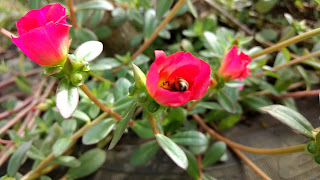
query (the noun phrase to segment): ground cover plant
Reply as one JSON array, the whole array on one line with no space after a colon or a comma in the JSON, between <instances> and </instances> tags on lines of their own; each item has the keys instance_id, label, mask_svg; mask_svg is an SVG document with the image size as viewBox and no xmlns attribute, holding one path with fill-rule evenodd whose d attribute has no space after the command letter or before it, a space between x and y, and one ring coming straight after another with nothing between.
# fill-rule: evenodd
<instances>
[{"instance_id":1,"label":"ground cover plant","mask_svg":"<svg viewBox=\"0 0 320 180\"><path fill-rule=\"evenodd\" d=\"M145 164L160 151L164 151L172 161L194 179L216 179L202 171L218 162L228 162L226 150L230 149L256 173L263 179L273 179L248 158L243 152L265 155L287 154L305 151L309 155L310 163L320 164L320 131L300 113L294 98L310 96L319 99L319 85L320 51L318 22L320 2L264 0L253 1L231 0L226 1L160 0L147 1L143 0L87 1L25 1L21 0L7 1L2 0L0 15L1 37L0 42L1 64L0 101L1 105L0 122L0 166L6 170L0 179L79 179L96 172L105 162L109 150L115 148L122 137L132 135L144 140L128 160L133 167ZM305 137L305 141L297 145L265 149L237 143L223 135L224 130L232 129L253 113L265 113L280 121L294 132ZM65 167L63 173L53 177L48 174L61 166ZM21 166L29 163L33 165L22 170ZM83 151L76 151L83 146L90 147Z\"/></svg>"}]
</instances>

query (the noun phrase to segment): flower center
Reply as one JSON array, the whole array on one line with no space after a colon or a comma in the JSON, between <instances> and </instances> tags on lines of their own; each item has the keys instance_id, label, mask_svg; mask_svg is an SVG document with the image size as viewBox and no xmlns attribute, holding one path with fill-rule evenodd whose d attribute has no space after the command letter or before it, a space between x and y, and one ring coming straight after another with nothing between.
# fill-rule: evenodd
<instances>
[{"instance_id":1,"label":"flower center","mask_svg":"<svg viewBox=\"0 0 320 180\"><path fill-rule=\"evenodd\" d=\"M170 91L179 91L183 92L188 90L189 88L189 83L184 79L180 77L176 77L175 79L170 81L168 80L167 80L160 82L159 86Z\"/></svg>"}]
</instances>

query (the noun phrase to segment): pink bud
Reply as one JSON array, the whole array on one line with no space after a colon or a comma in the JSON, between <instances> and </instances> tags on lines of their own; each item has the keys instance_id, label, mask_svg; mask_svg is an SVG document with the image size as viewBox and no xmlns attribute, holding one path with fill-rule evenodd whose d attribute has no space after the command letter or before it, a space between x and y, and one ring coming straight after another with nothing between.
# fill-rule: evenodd
<instances>
[{"instance_id":1,"label":"pink bud","mask_svg":"<svg viewBox=\"0 0 320 180\"><path fill-rule=\"evenodd\" d=\"M69 38L68 34L71 26L66 23L66 18L65 11L66 9L59 4L51 4L47 5L40 9L30 11L17 22L17 29L20 37L16 38L12 37L12 41L21 49L23 53L35 62L43 66L47 66L56 65L62 62L67 58L69 46Z\"/></svg>"},{"instance_id":2,"label":"pink bud","mask_svg":"<svg viewBox=\"0 0 320 180\"><path fill-rule=\"evenodd\" d=\"M230 80L239 79L243 79L247 77L247 76L251 76L250 69L246 67L251 61L250 57L242 52L239 52L236 46L233 46L233 47L225 56L223 60L219 69L218 68L218 73L223 76L225 80L229 81Z\"/></svg>"}]
</instances>

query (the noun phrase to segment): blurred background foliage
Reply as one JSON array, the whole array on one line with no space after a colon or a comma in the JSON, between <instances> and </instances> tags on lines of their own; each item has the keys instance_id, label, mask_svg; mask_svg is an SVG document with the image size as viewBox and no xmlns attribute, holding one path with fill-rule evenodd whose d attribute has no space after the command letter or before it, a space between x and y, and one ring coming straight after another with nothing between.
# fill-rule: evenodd
<instances>
[{"instance_id":1,"label":"blurred background foliage","mask_svg":"<svg viewBox=\"0 0 320 180\"><path fill-rule=\"evenodd\" d=\"M237 45L244 52L251 55L275 43L283 41L297 35L319 27L319 17L320 7L318 1L288 0L203 0L187 0L186 4L177 12L174 19L168 23L155 40L144 52L132 61L146 73L154 59L154 50L159 49L164 50L168 55L178 51L187 51L209 63L212 68L212 76L218 68L225 54L233 45ZM206 122L213 124L219 130L225 130L231 128L246 117L242 115L261 112L260 107L277 103L283 104L296 110L295 100L291 98L281 98L281 95L288 93L292 89L298 87L298 90L310 89L319 82L320 61L316 58L309 58L299 65L290 66L276 71L271 70L276 66L282 65L297 57L320 50L320 44L319 37L314 37L297 44L293 44L276 53L261 56L252 60L249 66L253 76L242 81L237 80L221 85L221 91L215 92L211 89L203 99L190 111L182 107L168 109L167 114L163 113L156 116L165 134L169 135L177 144L185 146L190 165L195 159L194 154L204 153L203 167L210 166L218 161L226 161L228 157L224 154L226 147L223 142L216 142L205 134L198 131L195 123L191 121L190 114L202 114ZM149 38L156 28L166 16L176 1L172 0L126 0L104 1L89 1L75 0L74 4L76 12L77 26L70 29L70 37L72 41L70 53L77 47L84 42L92 40L98 40L104 43L104 52L98 59L91 63L91 71L106 79L102 82L98 81L94 76L89 77L86 84L97 98L116 112L121 114L134 99L127 97L129 87L133 82L133 73L130 64L131 56L143 42ZM14 129L9 131L7 135L1 134L1 138L8 135L15 144L20 144L28 140L34 140L27 157L35 160L34 167L39 163L42 158L47 156L52 152L59 156L60 150L69 145L71 135L91 120L99 116L101 110L80 90L80 100L78 108L73 117L64 121L55 107L54 96L50 96L45 103L45 110L41 115L36 117L37 127L21 138ZM0 0L0 26L16 34L15 22L30 9L37 9L49 3L58 2L67 7L67 1L35 0ZM117 122L111 119L105 119L85 133L82 143L87 144L97 144L98 149L103 147L110 141L114 127ZM133 118L136 123L128 128L141 138L149 139L154 137L144 110L138 108ZM81 161L87 162L86 155L91 152L92 156L105 154L97 149L93 149L85 153L78 159L74 157L55 159L56 163L69 166L68 177L77 179L80 172L84 170L78 166ZM148 161L160 149L154 140L143 144L133 154L131 161L132 165L139 165ZM29 71L34 65L29 61L23 61L24 66L11 66L7 56L0 57L1 63L0 69L4 74L13 71L22 72ZM20 91L27 93L32 92L32 83L24 77L17 76L15 82ZM17 50L8 37L0 36L1 47L0 52L3 56L10 50ZM12 98L1 102L1 110L11 110L21 101L17 98ZM188 170L189 174L196 179L199 175L198 170L194 171ZM10 116L0 122L0 128L9 120ZM90 161L93 167L99 167L100 161L96 162ZM262 72L266 74L262 77L255 76ZM221 8L225 13L218 12L217 7ZM89 168L83 176L92 172ZM10 87L6 92L15 92ZM16 130L22 125L17 123Z\"/></svg>"}]
</instances>

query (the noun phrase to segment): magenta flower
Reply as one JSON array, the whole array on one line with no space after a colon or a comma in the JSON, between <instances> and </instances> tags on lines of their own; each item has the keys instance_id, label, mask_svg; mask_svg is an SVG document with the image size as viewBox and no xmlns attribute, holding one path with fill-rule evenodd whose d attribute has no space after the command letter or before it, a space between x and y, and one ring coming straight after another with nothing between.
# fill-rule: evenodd
<instances>
[{"instance_id":1,"label":"magenta flower","mask_svg":"<svg viewBox=\"0 0 320 180\"><path fill-rule=\"evenodd\" d=\"M189 53L179 52L173 54L167 57L163 50L155 50L155 62L151 66L149 71L147 75L146 86L149 93L158 103L167 106L173 106L177 107L191 100L198 99L204 96L207 90L210 83L210 72L211 74L210 66L204 61L193 56Z\"/></svg>"},{"instance_id":2,"label":"magenta flower","mask_svg":"<svg viewBox=\"0 0 320 180\"><path fill-rule=\"evenodd\" d=\"M68 34L71 26L66 23L66 18L65 11L66 9L59 4L51 4L47 5L40 9L30 11L17 22L17 29L20 37L16 38L12 37L12 40L16 46L17 46L21 49L23 53L35 62L43 66L47 66L56 65L62 62L67 58L69 46L69 38Z\"/></svg>"},{"instance_id":3,"label":"magenta flower","mask_svg":"<svg viewBox=\"0 0 320 180\"><path fill-rule=\"evenodd\" d=\"M247 77L247 76L251 76L250 69L246 67L251 61L250 57L242 52L239 52L236 46L233 46L231 50L226 54L223 60L219 69L218 68L218 73L223 76L224 79L228 81L230 80L237 79L243 79Z\"/></svg>"}]
</instances>

